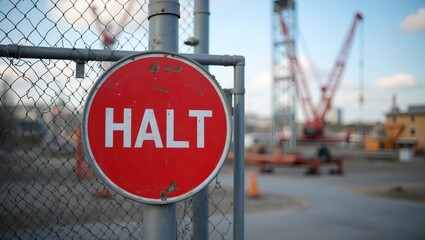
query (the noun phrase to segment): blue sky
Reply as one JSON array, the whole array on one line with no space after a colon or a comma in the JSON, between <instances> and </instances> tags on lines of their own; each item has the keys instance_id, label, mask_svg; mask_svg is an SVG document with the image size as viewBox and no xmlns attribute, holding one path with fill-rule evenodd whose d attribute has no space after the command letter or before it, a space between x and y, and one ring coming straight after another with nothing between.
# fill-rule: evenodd
<instances>
[{"instance_id":1,"label":"blue sky","mask_svg":"<svg viewBox=\"0 0 425 240\"><path fill-rule=\"evenodd\" d=\"M311 63L303 66L308 75L312 72L309 66L314 65L322 82L326 80L356 12L361 12L364 18L362 27L363 31L364 91L365 101L362 107L359 103L359 80L360 30L356 34L344 74L332 105L343 109L343 118L344 122L369 121L383 121L392 104L392 96L396 95L398 105L401 110L406 110L408 105L425 104L425 1L413 0L406 1L396 0L392 1L376 0L372 1L360 0L325 0L321 1L309 0L297 1L297 18L300 35L298 35L298 57L301 62ZM272 9L272 1L212 0L209 8L211 12L210 25L210 54L234 54L246 56L246 111L264 116L271 116L271 93ZM232 80L232 71L218 67L211 69L224 87ZM316 103L318 97L319 85L309 76L310 90ZM303 120L301 111L298 111L299 119ZM301 46L303 41L309 50Z\"/></svg>"},{"instance_id":2,"label":"blue sky","mask_svg":"<svg viewBox=\"0 0 425 240\"><path fill-rule=\"evenodd\" d=\"M406 110L408 105L425 104L425 0L343 0L298 0L297 4L298 38L298 57L310 82L309 86L316 103L319 92L319 86L311 77L311 66L314 66L322 82L326 80L356 12L361 12L364 17L363 25L364 67L364 90L365 102L363 106L359 106L359 32L356 33L346 69L333 102L334 107L343 108L343 118L344 122L369 121L383 121L392 104L392 96L396 95L398 105L401 110ZM243 55L246 59L246 112L258 114L266 117L271 115L271 89L272 13L272 1L210 0L210 54ZM56 11L49 11L48 16L53 20L43 19L45 10L53 6L48 1L38 4L40 11L34 9L30 1L22 1L18 4L19 10L11 10L14 6L6 1L0 8L11 19L1 21L1 28L7 32L18 23L17 28L7 34L11 42L30 45L102 48L96 28L88 24L94 21L93 16L87 9L89 2L82 0L77 1L75 7L71 1L60 0ZM120 35L124 49L146 50L147 22L146 11L135 11L129 30ZM211 71L224 88L233 87L233 72L231 67L210 67ZM131 35L145 36L143 42L128 40ZM28 15L31 20L18 21L28 9L32 9ZM117 2L109 1L106 7L111 10L117 7ZM63 72L63 66L52 66L51 71ZM109 19L109 11L104 11L101 20ZM302 113L298 110L297 117L302 122ZM181 23L184 24L186 16L181 16ZM61 9L67 9L64 19ZM72 68L65 68L72 76ZM79 8L79 12L70 11L74 8ZM27 42L22 37L29 34ZM85 13L85 18L81 18L81 11ZM308 55L304 46L303 41L308 48ZM75 28L68 30L71 23ZM25 87L19 94L25 94ZM189 0L180 0L184 4ZM87 27L94 28L87 32ZM35 69L33 75L38 75ZM67 35L60 38L60 34Z\"/></svg>"}]
</instances>

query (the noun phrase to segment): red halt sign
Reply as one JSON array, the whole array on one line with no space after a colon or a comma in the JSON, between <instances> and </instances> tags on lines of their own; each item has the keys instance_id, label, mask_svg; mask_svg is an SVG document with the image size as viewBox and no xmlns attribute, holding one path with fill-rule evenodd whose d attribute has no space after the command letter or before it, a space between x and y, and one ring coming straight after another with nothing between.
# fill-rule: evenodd
<instances>
[{"instance_id":1,"label":"red halt sign","mask_svg":"<svg viewBox=\"0 0 425 240\"><path fill-rule=\"evenodd\" d=\"M150 204L164 204L178 201L191 196L210 183L221 168L226 158L231 140L231 119L229 106L222 90L212 75L196 62L175 54L160 52L148 52L126 58L118 62L103 74L90 91L84 110L83 119L83 135L85 148L92 166L103 180L113 189L123 195L137 201Z\"/></svg>"}]
</instances>

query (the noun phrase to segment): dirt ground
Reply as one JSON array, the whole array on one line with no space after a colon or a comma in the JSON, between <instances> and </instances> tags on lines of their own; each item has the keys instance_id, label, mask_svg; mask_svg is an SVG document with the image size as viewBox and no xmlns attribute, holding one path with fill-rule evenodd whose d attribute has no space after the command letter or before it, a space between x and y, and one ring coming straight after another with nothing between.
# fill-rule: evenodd
<instances>
[{"instance_id":1,"label":"dirt ground","mask_svg":"<svg viewBox=\"0 0 425 240\"><path fill-rule=\"evenodd\" d=\"M245 197L245 213L249 213L271 211L289 211L307 208L309 206L309 202L305 199L300 198L288 195L275 194L269 193L260 193L258 197L251 197L247 195ZM225 187L226 195L222 196L223 198L220 204L220 209L229 209L229 212L233 211L233 189ZM213 199L220 199L220 196L219 196L213 192L210 201ZM209 211L214 210L213 208Z\"/></svg>"},{"instance_id":2,"label":"dirt ground","mask_svg":"<svg viewBox=\"0 0 425 240\"><path fill-rule=\"evenodd\" d=\"M356 189L352 191L353 193L372 196L379 197L392 198L401 200L412 201L421 203L425 204L425 183L418 183L416 184L407 184L401 185L385 186L376 188L360 189Z\"/></svg>"},{"instance_id":3,"label":"dirt ground","mask_svg":"<svg viewBox=\"0 0 425 240\"><path fill-rule=\"evenodd\" d=\"M280 195L268 193L261 193L259 197L253 197L245 196L245 212L248 213L270 211L289 211L303 209L309 206L308 200L288 195ZM375 197L390 198L401 200L412 201L425 204L425 183L418 183L416 184L409 184L377 187L364 189L355 189L350 191L351 193ZM233 191L226 188L226 195L221 203L226 210L232 207L233 199ZM213 199L218 197L213 194Z\"/></svg>"}]
</instances>

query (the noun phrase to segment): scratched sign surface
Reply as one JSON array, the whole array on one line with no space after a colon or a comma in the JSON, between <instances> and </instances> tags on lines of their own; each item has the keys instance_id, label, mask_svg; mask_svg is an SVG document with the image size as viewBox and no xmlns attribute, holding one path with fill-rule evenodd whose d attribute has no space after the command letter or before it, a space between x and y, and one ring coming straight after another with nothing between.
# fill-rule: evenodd
<instances>
[{"instance_id":1,"label":"scratched sign surface","mask_svg":"<svg viewBox=\"0 0 425 240\"><path fill-rule=\"evenodd\" d=\"M87 154L92 165L100 176L112 188L118 192L137 201L154 204L162 204L181 200L192 195L207 185L219 171L226 157L230 145L231 131L229 106L221 89L212 76L196 63L177 55L162 53L144 53L121 60L101 76L89 94L84 111L83 124L83 135Z\"/></svg>"}]
</instances>

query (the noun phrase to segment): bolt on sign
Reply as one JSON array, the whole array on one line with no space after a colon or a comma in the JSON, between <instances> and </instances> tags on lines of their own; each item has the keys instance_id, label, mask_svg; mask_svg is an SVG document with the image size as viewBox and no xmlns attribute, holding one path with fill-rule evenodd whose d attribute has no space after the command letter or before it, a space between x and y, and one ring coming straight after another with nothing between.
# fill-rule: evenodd
<instances>
[{"instance_id":1,"label":"bolt on sign","mask_svg":"<svg viewBox=\"0 0 425 240\"><path fill-rule=\"evenodd\" d=\"M225 161L231 141L231 119L230 108L224 93L212 75L196 62L173 53L159 52L148 52L127 57L116 63L100 77L90 92L84 109L83 120L83 132L84 144L91 164L101 178L114 190L127 197L140 202L151 204L164 204L179 201L191 196L206 186L216 175Z\"/></svg>"}]
</instances>

